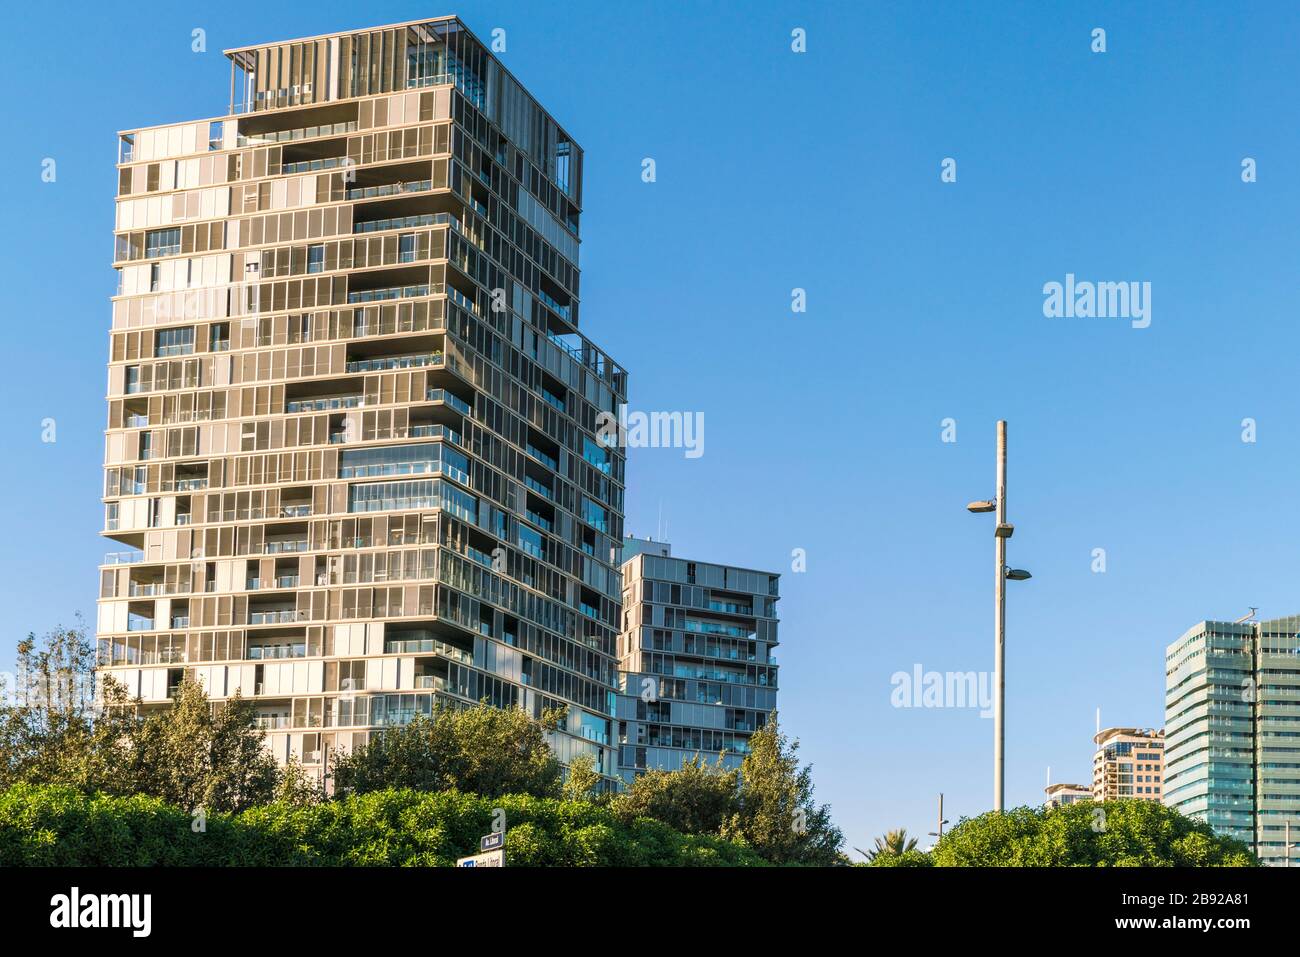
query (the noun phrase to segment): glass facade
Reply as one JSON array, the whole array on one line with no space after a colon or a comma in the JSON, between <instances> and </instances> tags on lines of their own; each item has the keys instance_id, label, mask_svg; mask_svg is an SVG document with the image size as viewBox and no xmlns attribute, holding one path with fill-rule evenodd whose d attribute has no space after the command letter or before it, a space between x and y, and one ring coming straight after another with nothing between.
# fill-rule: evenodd
<instances>
[{"instance_id":1,"label":"glass facade","mask_svg":"<svg viewBox=\"0 0 1300 957\"><path fill-rule=\"evenodd\" d=\"M775 612L779 577L775 574L672 557L667 543L654 543L649 554L643 541L627 539L632 556L624 565L624 620L620 643L620 676L622 692L616 700L620 772L625 782L650 769L675 770L697 754L709 762L720 757L727 766L738 766L748 750L748 739L776 708L777 668L774 651L778 640Z\"/></svg>"},{"instance_id":2,"label":"glass facade","mask_svg":"<svg viewBox=\"0 0 1300 957\"><path fill-rule=\"evenodd\" d=\"M1300 615L1260 622L1233 623L1206 621L1189 630L1166 652L1166 804L1208 822L1216 831L1250 843L1265 863L1282 863L1286 820L1300 821Z\"/></svg>"},{"instance_id":3,"label":"glass facade","mask_svg":"<svg viewBox=\"0 0 1300 957\"><path fill-rule=\"evenodd\" d=\"M346 749L441 702L465 706L484 698L540 716L544 709L567 704L570 716L549 738L562 764L588 754L612 784L616 771L612 723L622 591L619 566L625 462L622 450L598 448L594 423L626 400L626 373L579 331L579 238L583 151L457 19L449 17L229 50L234 96L228 116L123 133L118 158L115 264L120 280L110 330L104 533L114 544L101 573L98 663L150 707L161 707L187 672L219 699L238 692L256 702L275 756L320 769L333 749Z\"/></svg>"}]
</instances>

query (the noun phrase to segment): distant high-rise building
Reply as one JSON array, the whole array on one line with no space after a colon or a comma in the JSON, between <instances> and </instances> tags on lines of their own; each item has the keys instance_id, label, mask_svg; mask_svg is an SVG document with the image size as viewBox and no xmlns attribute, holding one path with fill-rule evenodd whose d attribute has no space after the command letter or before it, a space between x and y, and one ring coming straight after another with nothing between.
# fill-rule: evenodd
<instances>
[{"instance_id":1,"label":"distant high-rise building","mask_svg":"<svg viewBox=\"0 0 1300 957\"><path fill-rule=\"evenodd\" d=\"M446 17L231 49L231 103L224 116L123 132L119 142L115 264L119 277L110 335L103 533L120 547L101 569L98 665L151 708L163 707L187 673L218 703L238 693L253 701L275 756L320 769L329 755L445 702L521 707L536 717L548 706L568 705L568 719L551 740L562 763L587 753L612 784L616 771L611 730L622 585L618 566L623 514L624 452L601 442L596 421L625 402L626 373L578 331L583 150L457 18Z\"/></svg>"},{"instance_id":2,"label":"distant high-rise building","mask_svg":"<svg viewBox=\"0 0 1300 957\"><path fill-rule=\"evenodd\" d=\"M615 711L619 749L619 770L625 781L648 769L675 770L698 753L708 761L725 751L724 764L737 767L747 752L749 739L776 707L777 669L773 650L778 640L776 610L779 574L671 557L668 544L639 541L624 568L624 621L619 640L621 694L617 695Z\"/></svg>"},{"instance_id":3,"label":"distant high-rise building","mask_svg":"<svg viewBox=\"0 0 1300 957\"><path fill-rule=\"evenodd\" d=\"M1047 807L1059 807L1092 799L1092 791L1090 787L1085 785L1066 783L1049 784L1045 789L1047 799L1045 803Z\"/></svg>"},{"instance_id":4,"label":"distant high-rise building","mask_svg":"<svg viewBox=\"0 0 1300 957\"><path fill-rule=\"evenodd\" d=\"M1283 863L1286 822L1300 825L1300 615L1261 622L1201 621L1168 647L1166 654L1166 804L1208 822L1217 832L1246 841L1266 864Z\"/></svg>"},{"instance_id":5,"label":"distant high-rise building","mask_svg":"<svg viewBox=\"0 0 1300 957\"><path fill-rule=\"evenodd\" d=\"M1126 728L1109 728L1101 731L1093 739L1097 749L1094 755L1093 768L1092 799L1099 801L1129 799L1161 802L1164 771L1164 732L1150 729Z\"/></svg>"}]
</instances>

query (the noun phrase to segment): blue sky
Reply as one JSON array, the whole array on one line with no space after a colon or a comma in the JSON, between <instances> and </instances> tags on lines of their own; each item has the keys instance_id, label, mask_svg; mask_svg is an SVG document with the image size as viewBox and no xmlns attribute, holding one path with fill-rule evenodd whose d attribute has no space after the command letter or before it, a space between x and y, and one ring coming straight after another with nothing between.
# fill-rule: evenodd
<instances>
[{"instance_id":1,"label":"blue sky","mask_svg":"<svg viewBox=\"0 0 1300 957\"><path fill-rule=\"evenodd\" d=\"M98 540L116 130L222 114L229 83L221 48L455 12L481 36L506 29L506 63L586 150L583 264L583 328L630 371L632 408L704 412L706 454L687 460L680 450L632 450L629 466L628 530L654 534L661 510L677 554L783 572L781 711L852 845L892 827L931 831L936 794L945 791L947 817L983 812L991 802L991 723L972 710L892 708L890 677L895 671L991 669L990 518L966 515L965 502L992 494L994 421L1010 420L1011 560L1036 576L1012 587L1008 620L1008 803L1039 803L1048 764L1056 781L1087 778L1095 708L1107 724L1163 725L1163 647L1199 619L1300 612L1300 515L1292 489L1300 432L1287 355L1296 355L1297 179L1295 8L1260 3L1232 12L1213 4L663 3L457 3L455 10L403 3L304 5L231 4L200 14L169 5L138 7L130 20L108 6L22 5L0 40L8 74L8 228L0 234L12 310L0 333L9 365L4 388L13 426L0 469L11 537L0 571L8 650L21 635L94 610ZM1152 283L1152 325L1141 331L1118 319L1043 317L1043 284L1078 279ZM58 31L66 59L36 55L23 44ZM206 29L209 53L190 52L193 28ZM807 290L808 312L791 313L792 288ZM1258 182L1241 182L1242 158L1257 160ZM939 181L944 157L957 160L957 182ZM790 51L793 28L807 30L807 53ZM1093 28L1106 29L1107 52L1090 52ZM57 160L57 182L40 181L43 158ZM957 442L941 442L941 420L956 419ZM57 420L57 442L40 442L44 418ZM807 572L791 573L792 549L806 550ZM656 159L657 182L640 179L643 157ZM1257 420L1257 442L1241 441L1243 418ZM1091 571L1093 548L1106 549L1106 573Z\"/></svg>"}]
</instances>

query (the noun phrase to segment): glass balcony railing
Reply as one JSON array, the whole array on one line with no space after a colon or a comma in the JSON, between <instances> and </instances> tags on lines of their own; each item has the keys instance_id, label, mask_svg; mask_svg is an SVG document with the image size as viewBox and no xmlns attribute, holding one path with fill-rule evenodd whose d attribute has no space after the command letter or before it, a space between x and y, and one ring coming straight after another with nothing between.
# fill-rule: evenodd
<instances>
[{"instance_id":1,"label":"glass balcony railing","mask_svg":"<svg viewBox=\"0 0 1300 957\"><path fill-rule=\"evenodd\" d=\"M291 540L287 541L269 541L264 544L264 554L274 554L278 553L308 551L309 543L305 540Z\"/></svg>"},{"instance_id":2,"label":"glass balcony railing","mask_svg":"<svg viewBox=\"0 0 1300 957\"><path fill-rule=\"evenodd\" d=\"M353 227L353 234L359 234L393 230L408 229L437 225L455 225L455 219L444 213L427 213L425 214L414 214L402 217L391 217L382 219L356 222Z\"/></svg>"},{"instance_id":3,"label":"glass balcony railing","mask_svg":"<svg viewBox=\"0 0 1300 957\"><path fill-rule=\"evenodd\" d=\"M281 169L282 174L292 174L338 168L346 163L347 157L331 157L327 158L284 164Z\"/></svg>"},{"instance_id":4,"label":"glass balcony railing","mask_svg":"<svg viewBox=\"0 0 1300 957\"><path fill-rule=\"evenodd\" d=\"M472 410L469 404L454 394L444 389L437 388L428 390L426 397L427 401L444 403L466 415L472 414Z\"/></svg>"},{"instance_id":5,"label":"glass balcony railing","mask_svg":"<svg viewBox=\"0 0 1300 957\"><path fill-rule=\"evenodd\" d=\"M526 443L525 448L528 453L549 466L553 471L558 470L558 463L556 459L530 443Z\"/></svg>"},{"instance_id":6,"label":"glass balcony railing","mask_svg":"<svg viewBox=\"0 0 1300 957\"><path fill-rule=\"evenodd\" d=\"M443 352L434 352L434 353L385 357L348 361L345 366L346 372L351 373L422 367L427 366L437 366L443 364Z\"/></svg>"},{"instance_id":7,"label":"glass balcony railing","mask_svg":"<svg viewBox=\"0 0 1300 957\"><path fill-rule=\"evenodd\" d=\"M409 427L407 431L407 438L441 438L453 444L463 445L461 437L457 432L445 426L438 424L417 424Z\"/></svg>"},{"instance_id":8,"label":"glass balcony railing","mask_svg":"<svg viewBox=\"0 0 1300 957\"><path fill-rule=\"evenodd\" d=\"M350 200L357 199L367 199L398 195L406 193L427 192L433 188L433 180L423 180L364 187L352 187L346 190L346 198Z\"/></svg>"},{"instance_id":9,"label":"glass balcony railing","mask_svg":"<svg viewBox=\"0 0 1300 957\"><path fill-rule=\"evenodd\" d=\"M298 658L306 657L306 646L304 642L295 644L263 645L252 645L247 648L247 660L268 660Z\"/></svg>"},{"instance_id":10,"label":"glass balcony railing","mask_svg":"<svg viewBox=\"0 0 1300 957\"><path fill-rule=\"evenodd\" d=\"M537 298L558 314L567 320L571 319L571 306L567 305L563 305L543 291L539 290L536 292Z\"/></svg>"},{"instance_id":11,"label":"glass balcony railing","mask_svg":"<svg viewBox=\"0 0 1300 957\"><path fill-rule=\"evenodd\" d=\"M286 405L286 412L291 413L318 411L327 411L356 408L364 406L364 396L356 395L349 396L337 396L314 399L289 401Z\"/></svg>"},{"instance_id":12,"label":"glass balcony railing","mask_svg":"<svg viewBox=\"0 0 1300 957\"><path fill-rule=\"evenodd\" d=\"M472 664L472 654L434 638L419 638L417 639L402 639L386 641L384 647L386 654L434 654L466 664Z\"/></svg>"},{"instance_id":13,"label":"glass balcony railing","mask_svg":"<svg viewBox=\"0 0 1300 957\"><path fill-rule=\"evenodd\" d=\"M300 610L294 609L252 612L249 613L249 624L273 624L294 622L302 619Z\"/></svg>"},{"instance_id":14,"label":"glass balcony railing","mask_svg":"<svg viewBox=\"0 0 1300 957\"><path fill-rule=\"evenodd\" d=\"M550 488L546 487L536 480L531 477L526 475L524 481L526 486L530 489L548 499L553 499L553 494Z\"/></svg>"},{"instance_id":15,"label":"glass balcony railing","mask_svg":"<svg viewBox=\"0 0 1300 957\"><path fill-rule=\"evenodd\" d=\"M325 124L288 130L273 131L261 133L237 135L237 148L297 141L345 134L357 130L357 121L347 121L333 124Z\"/></svg>"},{"instance_id":16,"label":"glass balcony railing","mask_svg":"<svg viewBox=\"0 0 1300 957\"><path fill-rule=\"evenodd\" d=\"M103 564L106 565L139 563L145 561L143 551L136 550L106 553Z\"/></svg>"},{"instance_id":17,"label":"glass balcony railing","mask_svg":"<svg viewBox=\"0 0 1300 957\"><path fill-rule=\"evenodd\" d=\"M427 283L418 285L389 287L348 293L348 304L367 303L406 298L413 298L431 295L431 288Z\"/></svg>"},{"instance_id":18,"label":"glass balcony railing","mask_svg":"<svg viewBox=\"0 0 1300 957\"><path fill-rule=\"evenodd\" d=\"M477 306L470 299L453 287L448 286L446 292L447 299L464 309L476 315L478 314Z\"/></svg>"}]
</instances>

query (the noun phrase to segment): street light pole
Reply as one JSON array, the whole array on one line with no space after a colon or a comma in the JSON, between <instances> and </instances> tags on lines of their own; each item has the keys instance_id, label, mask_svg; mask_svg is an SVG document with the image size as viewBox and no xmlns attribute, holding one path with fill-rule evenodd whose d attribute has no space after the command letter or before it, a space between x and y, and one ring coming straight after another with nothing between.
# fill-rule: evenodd
<instances>
[{"instance_id":1,"label":"street light pole","mask_svg":"<svg viewBox=\"0 0 1300 957\"><path fill-rule=\"evenodd\" d=\"M931 836L935 836L938 840L942 839L944 827L948 822L943 816L943 794L940 792L939 797L938 832L929 832Z\"/></svg>"},{"instance_id":2,"label":"street light pole","mask_svg":"<svg viewBox=\"0 0 1300 957\"><path fill-rule=\"evenodd\" d=\"M1006 550L1007 536L1000 531L1008 525L1006 519L1007 449L1007 422L1000 419L997 424L996 521L995 544L995 679L996 693L994 719L995 753L994 760L994 811L1000 813L1004 810L1004 756L1005 734L1004 715L1005 681L1004 661L1005 653L1005 622Z\"/></svg>"},{"instance_id":3,"label":"street light pole","mask_svg":"<svg viewBox=\"0 0 1300 957\"><path fill-rule=\"evenodd\" d=\"M974 513L996 512L995 541L995 635L994 770L994 811L1000 813L1004 810L1005 702L1005 589L1007 580L1024 581L1033 577L1027 570L1010 568L1006 563L1007 540L1014 534L1014 526L1007 521L1006 497L1007 485L1007 421L999 420L997 424L996 493L992 500L973 501L967 505L967 511Z\"/></svg>"}]
</instances>

